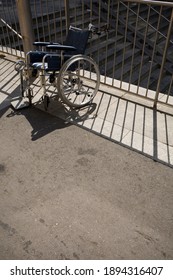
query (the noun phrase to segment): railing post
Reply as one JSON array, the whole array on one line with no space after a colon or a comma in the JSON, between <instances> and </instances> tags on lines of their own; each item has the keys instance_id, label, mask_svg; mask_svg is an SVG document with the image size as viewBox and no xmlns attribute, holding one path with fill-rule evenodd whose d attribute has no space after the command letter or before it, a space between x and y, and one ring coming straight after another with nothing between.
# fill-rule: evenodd
<instances>
[{"instance_id":1,"label":"railing post","mask_svg":"<svg viewBox=\"0 0 173 280\"><path fill-rule=\"evenodd\" d=\"M166 60L167 53L171 37L171 35L173 24L173 7L172 9L171 18L170 20L167 36L164 50L163 55L162 62L160 70L160 72L157 85L156 94L154 102L154 106L155 108L157 104L160 91L160 87L163 74L164 67Z\"/></svg>"},{"instance_id":2,"label":"railing post","mask_svg":"<svg viewBox=\"0 0 173 280\"><path fill-rule=\"evenodd\" d=\"M64 0L65 10L66 24L66 33L68 33L68 31L70 24L70 15L69 4L69 0Z\"/></svg>"},{"instance_id":3,"label":"railing post","mask_svg":"<svg viewBox=\"0 0 173 280\"><path fill-rule=\"evenodd\" d=\"M24 50L25 54L29 51L34 49L33 45L34 39L34 34L32 22L32 17L31 13L30 0L16 0L16 3L18 15L20 28L22 36Z\"/></svg>"}]
</instances>

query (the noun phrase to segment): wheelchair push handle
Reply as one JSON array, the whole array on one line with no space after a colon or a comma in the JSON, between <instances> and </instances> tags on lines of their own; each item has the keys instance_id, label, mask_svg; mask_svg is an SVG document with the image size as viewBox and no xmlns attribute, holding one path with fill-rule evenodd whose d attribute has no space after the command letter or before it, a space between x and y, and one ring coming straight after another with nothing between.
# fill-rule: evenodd
<instances>
[{"instance_id":1,"label":"wheelchair push handle","mask_svg":"<svg viewBox=\"0 0 173 280\"><path fill-rule=\"evenodd\" d=\"M99 28L91 23L89 23L88 27L89 31L93 34L95 34L99 36L104 32L108 32L109 30L109 26L106 24L105 24Z\"/></svg>"}]
</instances>

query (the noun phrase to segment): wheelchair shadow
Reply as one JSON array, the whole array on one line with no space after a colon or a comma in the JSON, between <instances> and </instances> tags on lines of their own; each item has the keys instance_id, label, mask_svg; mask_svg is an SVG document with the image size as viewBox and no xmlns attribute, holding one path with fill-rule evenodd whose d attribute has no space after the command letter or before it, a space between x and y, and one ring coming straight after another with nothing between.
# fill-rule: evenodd
<instances>
[{"instance_id":1,"label":"wheelchair shadow","mask_svg":"<svg viewBox=\"0 0 173 280\"><path fill-rule=\"evenodd\" d=\"M35 141L39 139L56 130L63 129L71 125L79 122L83 122L88 119L93 117L93 113L96 108L96 102L89 105L79 109L74 109L70 108L62 103L60 99L58 99L56 95L51 96L51 101L47 111L45 111L43 103L41 99L40 99L31 106L33 107L24 108L19 110L15 110L12 108L11 112L7 114L8 118L21 115L25 117L30 124L32 128L31 135L31 141ZM19 85L17 85L10 94L10 98L18 97ZM9 100L5 107L0 110L0 116L4 115L8 111L10 104ZM49 93L53 95L53 92Z\"/></svg>"},{"instance_id":2,"label":"wheelchair shadow","mask_svg":"<svg viewBox=\"0 0 173 280\"><path fill-rule=\"evenodd\" d=\"M66 122L75 123L75 124L83 122L86 120L93 119L96 117L96 114L94 113L96 109L97 105L96 103L92 103L88 105L87 105L84 107L77 109L74 108L70 108L65 105L62 106L61 111L62 109L61 113L63 114L63 118ZM60 114L59 115L60 117Z\"/></svg>"},{"instance_id":3,"label":"wheelchair shadow","mask_svg":"<svg viewBox=\"0 0 173 280\"><path fill-rule=\"evenodd\" d=\"M35 79L33 83L33 92L34 96L33 100L34 104L31 108L25 108L18 110L13 111L13 108L9 114L9 108L12 100L20 97L20 78L18 74L14 70L14 66L15 62L9 60L2 57L0 61L1 66L0 91L1 94L0 99L0 117L7 114L7 117L11 117L15 116L22 115L27 119L30 124L32 128L31 137L32 141L35 141L40 138L55 130L64 128L74 123L79 123L92 118L96 107L95 103L89 105L83 108L77 109L71 109L60 101L54 87L51 86L47 88L47 92L49 95L51 100L47 113L44 109L43 102L41 101L42 93L40 86L40 79Z\"/></svg>"},{"instance_id":4,"label":"wheelchair shadow","mask_svg":"<svg viewBox=\"0 0 173 280\"><path fill-rule=\"evenodd\" d=\"M53 131L63 129L71 125L64 122L64 121L56 117L46 113L34 107L30 107L28 108L22 109L17 111L11 110L11 112L6 116L8 117L12 117L21 115L25 117L30 124L32 128L31 135L31 140L34 141L35 141L53 132Z\"/></svg>"},{"instance_id":5,"label":"wheelchair shadow","mask_svg":"<svg viewBox=\"0 0 173 280\"><path fill-rule=\"evenodd\" d=\"M97 105L95 102L94 104L94 102L81 108L71 108L62 102L61 99L56 96L54 96L50 98L50 102L47 113L48 113L61 119L64 120L65 123L79 123L84 122L84 121L89 119L93 119L96 117L95 113ZM43 102L40 101L34 104L35 105L37 109L38 108L44 111L44 109Z\"/></svg>"}]
</instances>

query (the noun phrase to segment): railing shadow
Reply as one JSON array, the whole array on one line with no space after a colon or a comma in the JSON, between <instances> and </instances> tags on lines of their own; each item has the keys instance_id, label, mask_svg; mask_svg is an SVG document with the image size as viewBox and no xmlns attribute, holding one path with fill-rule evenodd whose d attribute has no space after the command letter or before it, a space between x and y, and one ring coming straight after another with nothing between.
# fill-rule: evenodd
<instances>
[{"instance_id":1,"label":"railing shadow","mask_svg":"<svg viewBox=\"0 0 173 280\"><path fill-rule=\"evenodd\" d=\"M78 125L92 132L109 140L131 149L153 159L155 161L163 163L173 168L173 116L166 113L160 112L158 110L121 98L112 95L104 92L100 92L94 101L97 103L97 107L90 118L83 121L75 122Z\"/></svg>"},{"instance_id":2,"label":"railing shadow","mask_svg":"<svg viewBox=\"0 0 173 280\"><path fill-rule=\"evenodd\" d=\"M5 112L7 110L2 110L9 107L11 99L18 96L19 94L20 87L19 82L19 76L14 70L14 62L10 61L6 59L1 59L4 58L0 56L0 104L1 116L3 111Z\"/></svg>"}]
</instances>

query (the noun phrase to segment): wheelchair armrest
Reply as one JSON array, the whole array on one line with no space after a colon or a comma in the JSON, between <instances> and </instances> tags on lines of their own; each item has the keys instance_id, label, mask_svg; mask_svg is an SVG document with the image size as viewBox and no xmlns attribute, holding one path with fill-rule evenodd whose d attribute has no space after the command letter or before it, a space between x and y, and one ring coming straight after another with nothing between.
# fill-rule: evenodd
<instances>
[{"instance_id":1,"label":"wheelchair armrest","mask_svg":"<svg viewBox=\"0 0 173 280\"><path fill-rule=\"evenodd\" d=\"M57 45L54 45L50 44L52 45L47 45L46 48L49 49L59 50L62 51L62 50L69 51L76 51L76 48L72 46L64 45L59 45L61 44Z\"/></svg>"},{"instance_id":2,"label":"wheelchair armrest","mask_svg":"<svg viewBox=\"0 0 173 280\"><path fill-rule=\"evenodd\" d=\"M38 46L39 46L43 47L51 44L52 45L59 45L59 43L47 42L34 42L33 45Z\"/></svg>"}]
</instances>

